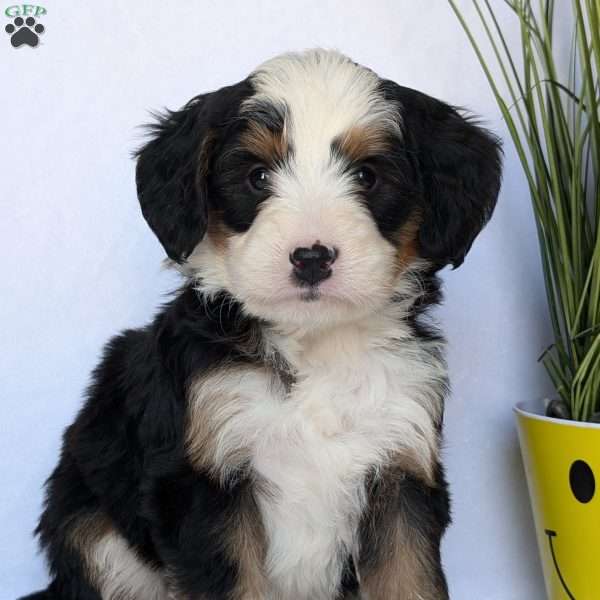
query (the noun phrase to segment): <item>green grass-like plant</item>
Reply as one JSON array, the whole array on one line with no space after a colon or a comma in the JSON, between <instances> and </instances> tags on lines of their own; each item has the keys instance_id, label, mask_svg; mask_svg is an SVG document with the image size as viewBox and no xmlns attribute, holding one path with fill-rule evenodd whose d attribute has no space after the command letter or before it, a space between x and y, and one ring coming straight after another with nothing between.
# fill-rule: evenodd
<instances>
[{"instance_id":1,"label":"green grass-like plant","mask_svg":"<svg viewBox=\"0 0 600 600\"><path fill-rule=\"evenodd\" d=\"M527 179L536 222L554 341L541 357L560 398L569 407L572 418L581 421L598 420L600 409L600 175L600 0L496 0L495 9L489 0L471 0L484 30L483 40L489 44L489 55L499 68L496 78L480 44L455 0L448 0L466 33L483 69L511 135ZM511 9L520 32L520 45L510 46L498 18L500 4ZM558 42L564 42L565 31L573 36L570 57L561 57Z\"/></svg>"}]
</instances>

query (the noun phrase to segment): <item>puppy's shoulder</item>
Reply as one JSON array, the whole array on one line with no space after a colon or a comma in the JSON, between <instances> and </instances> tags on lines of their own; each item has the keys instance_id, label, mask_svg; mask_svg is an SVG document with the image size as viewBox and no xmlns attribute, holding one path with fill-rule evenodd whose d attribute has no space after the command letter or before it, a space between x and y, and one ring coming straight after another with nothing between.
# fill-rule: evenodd
<instances>
[{"instance_id":1,"label":"puppy's shoulder","mask_svg":"<svg viewBox=\"0 0 600 600\"><path fill-rule=\"evenodd\" d=\"M201 298L191 286L187 286L162 308L150 324L142 328L125 330L111 339L105 346L100 360L93 373L86 395L86 401L72 428L71 436L79 438L88 431L90 439L101 432L103 438L124 435L138 438L141 444L151 443L153 439L165 439L180 435L189 385L201 375L219 368L222 364L249 360L246 355L251 355L254 335L250 321L242 318L238 306L225 297L208 300Z\"/></svg>"}]
</instances>

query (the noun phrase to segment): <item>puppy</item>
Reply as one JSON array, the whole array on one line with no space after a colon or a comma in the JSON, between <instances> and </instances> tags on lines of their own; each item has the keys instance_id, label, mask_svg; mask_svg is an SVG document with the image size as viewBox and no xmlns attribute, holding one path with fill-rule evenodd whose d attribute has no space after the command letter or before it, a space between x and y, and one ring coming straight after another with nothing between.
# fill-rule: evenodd
<instances>
[{"instance_id":1,"label":"puppy","mask_svg":"<svg viewBox=\"0 0 600 600\"><path fill-rule=\"evenodd\" d=\"M443 403L448 388L443 339L425 314L441 298L436 273L446 265L459 266L493 210L500 185L501 155L498 140L446 104L384 79L336 52L316 50L271 59L240 83L192 99L181 110L161 115L137 156L137 187L142 214L186 282L176 297L143 329L126 331L110 341L94 374L84 407L65 434L61 458L47 485L46 505L37 530L52 575L49 589L29 598L72 600L351 600L442 600L449 597L440 558L440 540L449 522L449 498L440 456Z\"/></svg>"}]
</instances>

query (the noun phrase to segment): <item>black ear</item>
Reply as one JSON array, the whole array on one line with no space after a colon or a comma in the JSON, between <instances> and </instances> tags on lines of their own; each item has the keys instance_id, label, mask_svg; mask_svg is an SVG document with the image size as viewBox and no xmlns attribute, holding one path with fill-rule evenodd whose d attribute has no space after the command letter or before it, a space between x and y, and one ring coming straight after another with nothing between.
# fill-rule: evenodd
<instances>
[{"instance_id":1,"label":"black ear","mask_svg":"<svg viewBox=\"0 0 600 600\"><path fill-rule=\"evenodd\" d=\"M249 83L244 82L193 98L180 111L167 111L157 117L157 122L149 127L152 139L137 152L136 182L139 201L144 217L172 260L183 263L204 236L208 219L207 177L210 167L211 154L228 123L237 113L242 100L250 94Z\"/></svg>"},{"instance_id":2,"label":"black ear","mask_svg":"<svg viewBox=\"0 0 600 600\"><path fill-rule=\"evenodd\" d=\"M499 139L463 116L454 108L426 95L390 82L384 82L383 88L385 95L399 103L403 132L408 151L414 152L418 174L421 181L423 197L422 216L423 221L419 233L420 254L440 268L448 264L458 267L463 261L474 240L491 216L495 206L501 182L502 154Z\"/></svg>"}]
</instances>

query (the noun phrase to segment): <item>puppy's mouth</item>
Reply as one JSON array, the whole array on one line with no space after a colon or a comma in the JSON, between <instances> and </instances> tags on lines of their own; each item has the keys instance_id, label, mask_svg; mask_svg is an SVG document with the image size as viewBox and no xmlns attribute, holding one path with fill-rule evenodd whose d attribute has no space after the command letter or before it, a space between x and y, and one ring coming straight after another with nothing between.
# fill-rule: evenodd
<instances>
[{"instance_id":1,"label":"puppy's mouth","mask_svg":"<svg viewBox=\"0 0 600 600\"><path fill-rule=\"evenodd\" d=\"M333 298L335 295L331 287L331 272L319 280L315 281L299 280L296 274L292 272L289 277L290 285L293 291L289 296L290 300L305 302L315 302L321 299Z\"/></svg>"},{"instance_id":2,"label":"puppy's mouth","mask_svg":"<svg viewBox=\"0 0 600 600\"><path fill-rule=\"evenodd\" d=\"M261 304L266 305L274 304L280 306L289 306L291 310L299 305L307 307L312 306L335 307L340 308L345 307L349 309L355 306L352 299L339 290L337 286L333 286L328 282L324 282L320 284L299 286L297 285L289 286L285 286L269 295L260 298Z\"/></svg>"},{"instance_id":3,"label":"puppy's mouth","mask_svg":"<svg viewBox=\"0 0 600 600\"><path fill-rule=\"evenodd\" d=\"M300 299L305 302L314 302L319 300L321 296L321 293L318 286L312 286L307 289L306 288L302 290L300 295Z\"/></svg>"},{"instance_id":4,"label":"puppy's mouth","mask_svg":"<svg viewBox=\"0 0 600 600\"><path fill-rule=\"evenodd\" d=\"M328 290L317 284L318 285L305 285L301 286L295 285L292 288L285 291L282 290L279 294L276 294L274 298L276 302L293 302L312 303L328 299L335 300L335 294L333 294Z\"/></svg>"}]
</instances>

